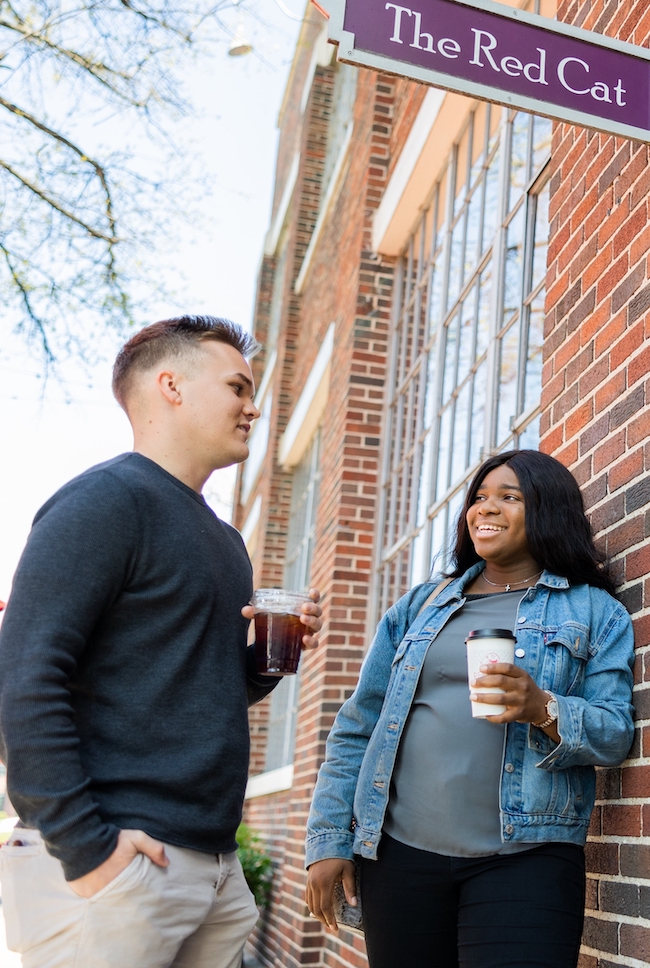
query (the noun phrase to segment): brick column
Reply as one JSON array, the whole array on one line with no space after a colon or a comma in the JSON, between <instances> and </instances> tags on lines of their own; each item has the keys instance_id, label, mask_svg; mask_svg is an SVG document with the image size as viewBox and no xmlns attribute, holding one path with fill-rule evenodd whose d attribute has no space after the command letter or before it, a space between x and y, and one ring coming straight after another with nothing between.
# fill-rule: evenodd
<instances>
[{"instance_id":1,"label":"brick column","mask_svg":"<svg viewBox=\"0 0 650 968\"><path fill-rule=\"evenodd\" d=\"M615 964L650 964L650 807L644 802L650 795L650 630L650 477L650 382L647 377L650 366L650 234L647 197L650 189L650 160L647 146L559 123L553 137L550 213L550 237L542 403L542 449L563 461L577 476L599 544L612 559L621 599L633 616L637 647L635 698L638 729L630 757L622 769L599 770L597 800L587 848L588 874L587 916L581 968L609 968ZM573 2L559 3L558 18L647 48L650 28L650 10L640 3Z\"/></svg>"}]
</instances>

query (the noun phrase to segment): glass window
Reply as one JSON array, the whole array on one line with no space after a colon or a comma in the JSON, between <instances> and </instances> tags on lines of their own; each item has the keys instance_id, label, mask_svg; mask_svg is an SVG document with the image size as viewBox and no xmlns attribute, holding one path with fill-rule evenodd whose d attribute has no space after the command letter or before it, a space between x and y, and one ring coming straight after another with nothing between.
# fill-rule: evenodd
<instances>
[{"instance_id":1,"label":"glass window","mask_svg":"<svg viewBox=\"0 0 650 968\"><path fill-rule=\"evenodd\" d=\"M391 340L398 371L387 401L387 458L383 482L383 520L378 531L383 537L377 582L378 616L413 582L421 581L448 562L450 539L471 473L487 453L515 446L538 446L548 220L548 185L544 171L550 152L551 123L544 119L482 103L475 108L433 192L430 202L401 259L398 304ZM444 200L452 192L451 214Z\"/></svg>"},{"instance_id":2,"label":"glass window","mask_svg":"<svg viewBox=\"0 0 650 968\"><path fill-rule=\"evenodd\" d=\"M301 592L309 587L311 564L313 555L320 474L319 457L320 431L317 431L308 450L294 471L289 529L285 565L284 587ZM294 676L285 676L271 694L266 760L266 771L289 765L293 760L300 673Z\"/></svg>"}]
</instances>

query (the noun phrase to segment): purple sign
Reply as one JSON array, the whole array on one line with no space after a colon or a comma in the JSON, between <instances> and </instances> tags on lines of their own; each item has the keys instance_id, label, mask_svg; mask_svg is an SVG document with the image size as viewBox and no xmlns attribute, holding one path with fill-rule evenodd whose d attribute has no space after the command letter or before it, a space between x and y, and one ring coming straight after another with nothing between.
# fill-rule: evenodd
<instances>
[{"instance_id":1,"label":"purple sign","mask_svg":"<svg viewBox=\"0 0 650 968\"><path fill-rule=\"evenodd\" d=\"M650 135L650 54L645 50L506 8L497 13L490 4L476 6L453 0L409 0L409 5L385 0L345 0L340 39L332 30L333 39L340 40L339 58L407 76L416 77L438 86L501 102L518 104L530 110L616 132L647 141ZM325 0L327 8L340 5L336 2ZM354 34L353 50L348 49L351 41Z\"/></svg>"}]
</instances>

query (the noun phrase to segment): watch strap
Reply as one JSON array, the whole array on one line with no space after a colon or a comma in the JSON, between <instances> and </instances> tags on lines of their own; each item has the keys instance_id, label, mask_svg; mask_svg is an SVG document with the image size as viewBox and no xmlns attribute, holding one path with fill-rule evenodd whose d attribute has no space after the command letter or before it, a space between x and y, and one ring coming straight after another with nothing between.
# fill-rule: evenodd
<instances>
[{"instance_id":1,"label":"watch strap","mask_svg":"<svg viewBox=\"0 0 650 968\"><path fill-rule=\"evenodd\" d=\"M556 697L552 693L547 690L544 690L546 694L549 698L545 707L548 719L540 723L531 723L534 727L542 729L547 727L557 720L557 716L550 714L549 707L552 701L553 702L557 703Z\"/></svg>"}]
</instances>

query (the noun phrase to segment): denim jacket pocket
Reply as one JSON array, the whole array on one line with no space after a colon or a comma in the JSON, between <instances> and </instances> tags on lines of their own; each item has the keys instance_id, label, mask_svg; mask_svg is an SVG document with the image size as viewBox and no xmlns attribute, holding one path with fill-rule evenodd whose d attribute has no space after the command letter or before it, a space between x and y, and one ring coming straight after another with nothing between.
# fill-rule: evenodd
<instances>
[{"instance_id":1,"label":"denim jacket pocket","mask_svg":"<svg viewBox=\"0 0 650 968\"><path fill-rule=\"evenodd\" d=\"M544 655L542 669L542 688L564 695L581 695L587 662L589 655L588 649L589 635L586 627L574 622L570 622L562 625L555 630L544 632Z\"/></svg>"}]
</instances>

